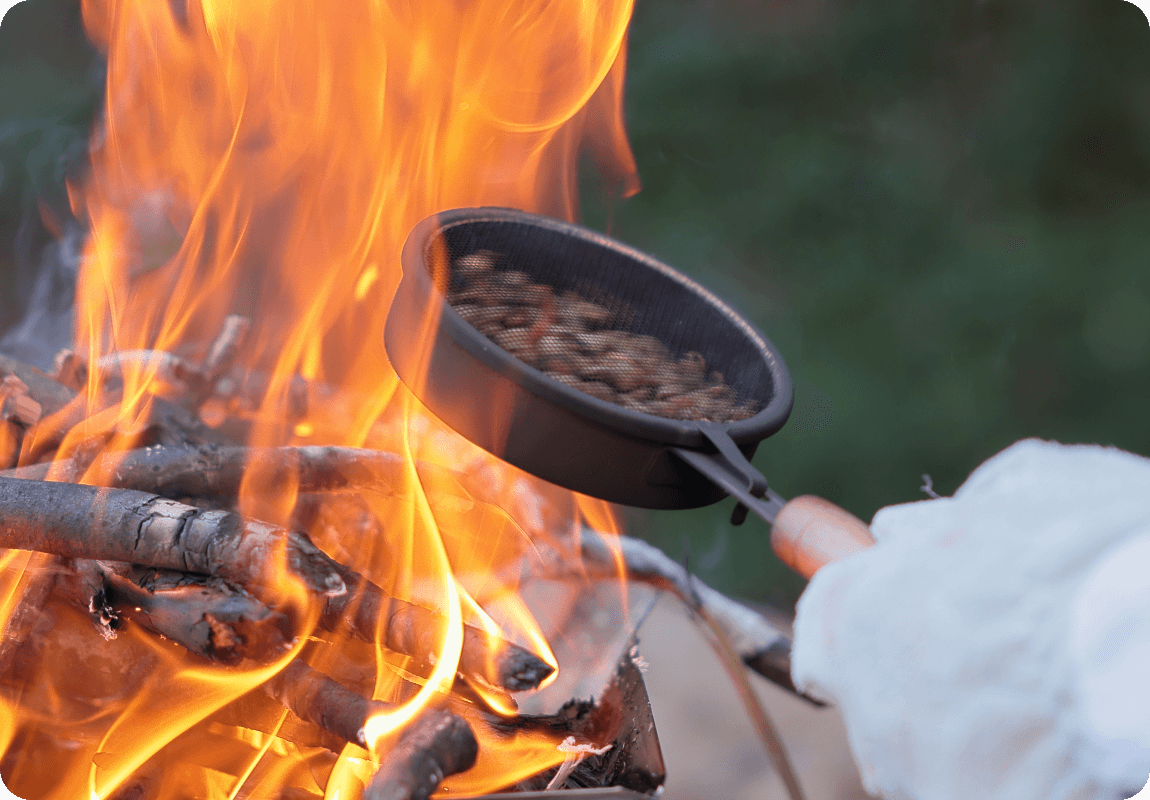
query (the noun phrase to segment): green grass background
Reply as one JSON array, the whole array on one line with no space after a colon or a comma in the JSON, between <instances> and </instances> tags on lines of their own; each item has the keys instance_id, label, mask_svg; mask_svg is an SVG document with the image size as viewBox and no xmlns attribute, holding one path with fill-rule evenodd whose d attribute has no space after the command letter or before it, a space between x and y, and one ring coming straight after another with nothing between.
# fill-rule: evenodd
<instances>
[{"instance_id":1,"label":"green grass background","mask_svg":"<svg viewBox=\"0 0 1150 800\"><path fill-rule=\"evenodd\" d=\"M923 498L921 475L930 474L938 491L949 494L979 462L1022 436L1105 443L1150 455L1150 27L1138 9L1123 0L875 0L638 0L630 42L626 118L644 187L633 199L610 201L589 169L584 186L584 220L696 276L752 318L779 346L796 380L796 409L784 431L762 444L756 462L783 495L817 492L867 519L883 505ZM15 291L16 249L48 241L36 206L63 209L62 178L82 160L85 132L98 104L102 70L83 40L74 0L30 0L15 7L0 29L0 327L10 324L21 300ZM632 530L682 557L706 580L728 592L786 607L803 585L772 557L762 523L729 526L730 501L693 512L629 512Z\"/></svg>"}]
</instances>

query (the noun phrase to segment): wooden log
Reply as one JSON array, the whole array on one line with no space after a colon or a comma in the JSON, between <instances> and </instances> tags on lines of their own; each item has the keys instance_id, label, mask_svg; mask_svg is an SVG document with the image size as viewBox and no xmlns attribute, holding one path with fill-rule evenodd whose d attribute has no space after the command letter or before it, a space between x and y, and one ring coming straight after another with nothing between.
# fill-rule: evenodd
<instances>
[{"instance_id":1,"label":"wooden log","mask_svg":"<svg viewBox=\"0 0 1150 800\"><path fill-rule=\"evenodd\" d=\"M367 748L364 730L366 723L374 714L394 709L391 704L369 699L347 688L313 668L302 660L295 659L263 686L264 691L301 719L315 725L343 741Z\"/></svg>"},{"instance_id":2,"label":"wooden log","mask_svg":"<svg viewBox=\"0 0 1150 800\"><path fill-rule=\"evenodd\" d=\"M257 563L249 563L248 551L263 559L265 569L272 569L269 549L278 541L289 542L289 554L296 553L309 574L325 568L332 587L346 587L344 594L311 582L308 587L327 596L320 624L327 630L342 630L364 641L374 641L381 616L384 647L413 657L420 665L431 666L438 651L446 618L434 610L394 598L363 576L327 558L304 535L221 511L206 511L153 495L126 489L104 490L102 502L117 504L97 516L106 521L96 536L84 535L98 490L92 487L0 477L0 506L13 509L11 517L0 522L0 545L81 558L120 561L205 574L230 580L261 595L257 587L268 585L269 576L259 577ZM156 487L156 475L173 482L178 494L198 494L194 489L240 479L243 448L197 449L202 460L188 462L188 451L175 454L159 447L150 453L136 451L124 470L117 468L112 480ZM459 672L512 692L534 689L554 671L552 667L530 652L472 626L465 626ZM385 466L393 466L393 454L342 448L274 448L288 454L298 454L303 465L342 463L353 469L351 457L364 452ZM170 541L131 540L137 528L153 537L174 536L180 545L215 549L185 556L171 550ZM342 482L347 476L327 469L305 469L310 485ZM224 537L238 537L245 531L264 545L222 547ZM14 471L24 477L45 470L44 465ZM16 516L30 512L20 530L15 530ZM36 536L37 528L51 528L55 533ZM216 549L226 550L220 557L210 557Z\"/></svg>"},{"instance_id":3,"label":"wooden log","mask_svg":"<svg viewBox=\"0 0 1150 800\"><path fill-rule=\"evenodd\" d=\"M243 518L232 512L208 511L143 492L71 484L0 478L0 507L5 510L0 522L0 547L38 551L71 558L121 561L151 567L210 575L239 584L259 596L275 595L284 567L311 591L329 597L347 592L340 568L302 533Z\"/></svg>"},{"instance_id":4,"label":"wooden log","mask_svg":"<svg viewBox=\"0 0 1150 800\"><path fill-rule=\"evenodd\" d=\"M433 709L425 712L400 734L397 743L387 755L381 767L364 792L364 800L427 800L439 787L445 776L455 774L470 768L475 762L478 752L478 743L472 730L465 720L446 709Z\"/></svg>"},{"instance_id":5,"label":"wooden log","mask_svg":"<svg viewBox=\"0 0 1150 800\"><path fill-rule=\"evenodd\" d=\"M393 493L403 479L403 461L396 453L335 446L274 447L261 448L231 447L206 444L198 447L152 447L102 455L94 462L93 479L101 485L147 492L166 497L213 497L234 498L238 493L245 472L252 463L271 470L269 478L273 483L280 476L297 480L300 492L330 491L348 488L379 488ZM6 476L42 481L48 474L51 464L37 464L0 473Z\"/></svg>"},{"instance_id":6,"label":"wooden log","mask_svg":"<svg viewBox=\"0 0 1150 800\"><path fill-rule=\"evenodd\" d=\"M112 617L129 620L152 632L176 642L193 654L224 665L236 665L245 660L264 661L279 657L290 648L295 635L288 615L271 609L243 590L217 578L147 568L116 562L77 559L71 562L71 570L58 577L58 590L75 605L102 618L99 622L108 623Z\"/></svg>"},{"instance_id":7,"label":"wooden log","mask_svg":"<svg viewBox=\"0 0 1150 800\"><path fill-rule=\"evenodd\" d=\"M356 572L344 568L341 575L349 591L344 595L327 598L319 625L329 630L339 630L366 641L375 641L377 627L382 629L384 647L408 655L424 666L431 666L433 657L437 654L447 620L445 615L422 606L394 598ZM536 689L555 669L532 653L473 626L465 625L463 643L458 671L464 675L478 677L488 684L514 692Z\"/></svg>"}]
</instances>

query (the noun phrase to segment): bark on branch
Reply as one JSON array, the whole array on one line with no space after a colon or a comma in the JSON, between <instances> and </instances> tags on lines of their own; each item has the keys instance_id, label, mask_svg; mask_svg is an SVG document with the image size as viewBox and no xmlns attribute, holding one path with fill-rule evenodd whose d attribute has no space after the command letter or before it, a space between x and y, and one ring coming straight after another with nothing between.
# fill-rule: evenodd
<instances>
[{"instance_id":1,"label":"bark on branch","mask_svg":"<svg viewBox=\"0 0 1150 800\"><path fill-rule=\"evenodd\" d=\"M315 546L306 535L222 511L207 511L143 492L70 484L0 478L0 507L5 510L0 522L0 547L44 552L71 558L120 561L156 568L196 573L222 578L250 589L257 595L274 593L284 567L311 591L328 597L346 593L340 567Z\"/></svg>"},{"instance_id":2,"label":"bark on branch","mask_svg":"<svg viewBox=\"0 0 1150 800\"><path fill-rule=\"evenodd\" d=\"M101 485L147 492L167 497L207 497L234 498L238 493L245 472L253 463L275 470L268 478L273 481L280 475L298 480L300 492L328 491L350 488L378 487L393 492L403 479L403 462L398 455L386 452L334 446L279 447L258 448L206 445L197 447L154 447L101 455L93 464L94 480ZM42 480L47 476L51 464L37 464L0 473L13 477Z\"/></svg>"},{"instance_id":3,"label":"bark on branch","mask_svg":"<svg viewBox=\"0 0 1150 800\"><path fill-rule=\"evenodd\" d=\"M319 624L329 630L340 630L365 641L376 641L377 625L382 631L383 645L389 649L410 656L425 666L431 665L430 657L438 652L446 620L444 614L388 596L381 588L351 570L344 570L341 574L349 591L344 595L327 599ZM465 675L479 678L485 683L514 692L535 689L554 671L552 667L530 652L473 626L465 625L463 646L458 670Z\"/></svg>"}]
</instances>

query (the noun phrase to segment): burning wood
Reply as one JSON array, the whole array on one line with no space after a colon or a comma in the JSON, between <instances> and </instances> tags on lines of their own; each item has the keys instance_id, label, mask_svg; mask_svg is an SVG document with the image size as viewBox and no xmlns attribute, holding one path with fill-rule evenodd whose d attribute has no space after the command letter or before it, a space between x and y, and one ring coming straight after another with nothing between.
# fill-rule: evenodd
<instances>
[{"instance_id":1,"label":"burning wood","mask_svg":"<svg viewBox=\"0 0 1150 800\"><path fill-rule=\"evenodd\" d=\"M151 569L124 563L89 560L72 560L56 580L56 589L79 608L92 614L108 635L113 635L123 619L134 621L146 629L180 644L193 654L224 665L237 665L245 660L268 661L289 650L294 636L292 623L288 615L271 609L241 589L220 579L181 572Z\"/></svg>"},{"instance_id":2,"label":"burning wood","mask_svg":"<svg viewBox=\"0 0 1150 800\"><path fill-rule=\"evenodd\" d=\"M245 518L225 509L204 509L171 499L179 496L226 507L235 502L247 467L264 464L272 481L293 477L302 491L319 493L349 489L393 492L402 481L403 461L393 454L339 447L247 448L201 446L155 447L36 464L0 472L1 546L57 555L53 574L35 583L37 601L22 603L11 620L0 662L5 665L27 640L27 630L45 598L54 593L90 616L104 635L112 638L126 620L183 646L189 653L227 666L267 660L287 651L295 635L293 614L277 610L281 564L311 593L323 599L320 627L381 644L426 668L433 667L447 617L432 610L391 597L371 581L325 556L303 533ZM427 797L445 776L471 766L478 746L468 723L442 708L426 712L402 734L369 792L378 797ZM363 729L372 715L391 708L347 688L297 658L265 685L264 690L296 715L339 741L367 747ZM530 652L469 625L465 629L458 671L482 686L520 691L538 686L554 669ZM30 394L19 373L29 375L57 414L75 415L78 402L67 389L14 362L6 362L8 391ZM241 325L233 325L229 343L213 348L213 372L225 366ZM46 481L49 475L84 476L108 488ZM53 422L56 439L67 433L58 416ZM35 441L37 420L29 420L28 436Z\"/></svg>"},{"instance_id":3,"label":"burning wood","mask_svg":"<svg viewBox=\"0 0 1150 800\"><path fill-rule=\"evenodd\" d=\"M403 481L404 461L396 454L355 448L320 446L256 448L234 446L228 447L209 443L196 447L156 447L102 454L86 467L99 485L148 492L170 498L209 498L219 500L235 500L246 470L254 464L258 465L269 481L276 482L292 476L301 492L330 491L347 488L370 488L393 494ZM70 473L81 467L77 463L53 462L24 467L0 473L7 476L38 480L46 479L51 469L66 468Z\"/></svg>"},{"instance_id":4,"label":"burning wood","mask_svg":"<svg viewBox=\"0 0 1150 800\"><path fill-rule=\"evenodd\" d=\"M364 800L426 800L439 788L444 776L464 771L473 765L478 754L478 745L470 726L462 719L446 709L434 709L426 712L401 734L399 743L392 751L388 760L376 774L364 793Z\"/></svg>"},{"instance_id":5,"label":"burning wood","mask_svg":"<svg viewBox=\"0 0 1150 800\"><path fill-rule=\"evenodd\" d=\"M207 511L143 492L122 489L106 490L75 484L0 478L0 506L6 510L0 525L0 547L43 552L73 558L121 561L161 569L188 571L233 581L266 596L275 596L283 567L309 590L324 596L345 595L347 588L338 566L310 542L307 535L221 511Z\"/></svg>"},{"instance_id":6,"label":"burning wood","mask_svg":"<svg viewBox=\"0 0 1150 800\"><path fill-rule=\"evenodd\" d=\"M0 546L50 553L71 558L123 562L165 570L182 570L237 583L265 597L274 592L282 548L288 568L313 592L327 597L320 623L327 629L341 628L366 641L375 641L377 626L382 626L384 646L428 664L436 650L436 642L445 619L431 610L390 597L376 585L328 558L303 534L244 519L231 512L207 511L133 490L108 491L80 485L0 478L0 506L7 510L0 528ZM515 692L536 687L554 670L531 653L466 625L460 672ZM236 608L223 618L214 611L236 591L218 583L209 591L202 585L200 599L214 610L204 611L217 621L240 612ZM170 577L139 589L150 592L162 587L170 597L184 579ZM100 569L103 582L115 581L116 572ZM178 637L170 631L157 631L183 643L189 637ZM119 593L134 594L119 580Z\"/></svg>"},{"instance_id":7,"label":"burning wood","mask_svg":"<svg viewBox=\"0 0 1150 800\"><path fill-rule=\"evenodd\" d=\"M447 621L445 616L421 606L388 596L379 587L349 569L340 573L349 590L344 595L327 598L319 624L329 630L341 629L364 641L375 641L377 628L381 630L383 644L391 650L408 655L428 666L438 649L436 644ZM470 625L465 625L459 671L464 675L480 679L483 683L512 691L524 691L537 687L555 670L533 654Z\"/></svg>"},{"instance_id":8,"label":"burning wood","mask_svg":"<svg viewBox=\"0 0 1150 800\"><path fill-rule=\"evenodd\" d=\"M107 635L128 620L183 646L190 653L227 666L272 659L290 649L295 627L292 614L277 609L277 568L282 560L313 595L324 597L319 626L410 656L419 668L432 669L447 620L443 614L390 596L374 583L326 556L303 533L248 519L225 509L237 501L246 470L257 464L271 482L294 481L302 501L322 504L328 497L362 491L396 495L408 468L397 454L348 447L252 447L201 445L149 447L43 463L0 472L1 545L59 555L54 579L40 582L40 595L54 591L90 615ZM748 665L785 684L788 641L754 612L693 579L682 566L643 542L622 537L617 548L631 577L670 590L705 609ZM366 798L427 797L447 774L467 768L474 759L475 736L465 721L443 709L426 713L404 733L365 794ZM299 718L325 732L318 740L337 750L345 742L367 747L363 729L373 714L391 710L296 659L263 686L264 691ZM520 692L538 686L554 670L532 653L467 624L457 671L482 686ZM580 538L585 565L609 575L615 569L616 549L590 530ZM0 664L25 641L15 614ZM84 476L108 488L45 481L49 475ZM456 479L440 466L417 463L417 469L441 482ZM66 397L42 376L36 389L50 400ZM177 497L224 508L205 509L175 501ZM383 525L365 505L366 524ZM19 364L3 364L15 376Z\"/></svg>"},{"instance_id":9,"label":"burning wood","mask_svg":"<svg viewBox=\"0 0 1150 800\"><path fill-rule=\"evenodd\" d=\"M294 660L263 686L264 691L303 720L307 721L336 736L344 742L355 744L365 749L369 746L365 736L365 727L372 714L394 710L394 706L365 698L317 671L301 660Z\"/></svg>"}]
</instances>

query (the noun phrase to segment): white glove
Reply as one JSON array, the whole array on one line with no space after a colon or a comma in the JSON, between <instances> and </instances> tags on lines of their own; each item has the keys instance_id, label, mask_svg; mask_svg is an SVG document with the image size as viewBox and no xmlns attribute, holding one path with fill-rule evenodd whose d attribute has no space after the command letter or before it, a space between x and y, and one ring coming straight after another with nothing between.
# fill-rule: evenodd
<instances>
[{"instance_id":1,"label":"white glove","mask_svg":"<svg viewBox=\"0 0 1150 800\"><path fill-rule=\"evenodd\" d=\"M877 546L825 566L816 573L798 604L792 673L797 686L840 707L867 790L892 800L1112 800L1133 796L1150 776L1150 461L1116 449L1025 440L980 465L953 497L883 508L871 523Z\"/></svg>"}]
</instances>

